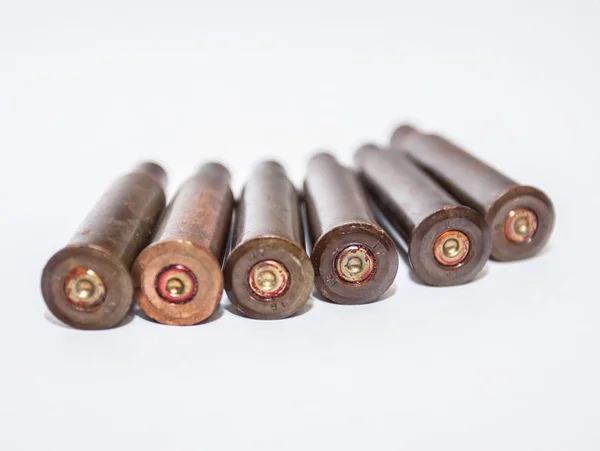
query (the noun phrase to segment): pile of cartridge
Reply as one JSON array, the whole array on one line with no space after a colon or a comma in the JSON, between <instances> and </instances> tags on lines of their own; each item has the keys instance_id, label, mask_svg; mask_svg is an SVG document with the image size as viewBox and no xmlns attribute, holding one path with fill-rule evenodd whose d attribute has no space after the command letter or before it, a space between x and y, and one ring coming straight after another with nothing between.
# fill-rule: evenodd
<instances>
[{"instance_id":1,"label":"pile of cartridge","mask_svg":"<svg viewBox=\"0 0 600 451\"><path fill-rule=\"evenodd\" d=\"M219 163L206 163L181 186L165 209L166 172L155 163L143 163L113 183L86 218L69 243L49 260L42 274L42 292L48 308L59 320L79 329L99 329L116 327L130 311L134 301L147 316L162 324L191 325L205 321L217 310L224 288L232 305L246 316L259 319L284 319L303 309L315 286L324 298L339 304L361 304L375 301L392 285L398 269L398 246L416 274L425 283L436 286L462 285L474 279L489 259L516 260L530 257L541 251L553 229L555 215L550 199L537 188L520 185L440 136L423 133L405 124L394 132L388 149L366 144L355 153L355 170L344 167L331 155L323 152L311 158L301 196L277 161L262 162L253 171L236 204L230 188L230 172ZM305 228L311 241L310 258L305 248Z\"/></svg>"}]
</instances>

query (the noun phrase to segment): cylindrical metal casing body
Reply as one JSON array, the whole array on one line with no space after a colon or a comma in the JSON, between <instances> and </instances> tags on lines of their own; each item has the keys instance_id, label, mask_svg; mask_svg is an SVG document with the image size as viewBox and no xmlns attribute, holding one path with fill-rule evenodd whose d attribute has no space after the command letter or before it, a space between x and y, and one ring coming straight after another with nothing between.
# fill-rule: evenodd
<instances>
[{"instance_id":1,"label":"cylindrical metal casing body","mask_svg":"<svg viewBox=\"0 0 600 451\"><path fill-rule=\"evenodd\" d=\"M359 304L371 302L379 298L393 283L398 267L398 254L394 243L387 233L377 225L358 177L352 170L343 166L330 154L321 153L314 156L309 162L304 188L308 225L313 245L311 256L315 273L315 285L325 298L337 303L346 304Z\"/></svg>"},{"instance_id":2,"label":"cylindrical metal casing body","mask_svg":"<svg viewBox=\"0 0 600 451\"><path fill-rule=\"evenodd\" d=\"M53 256L44 269L42 277L42 290L45 301L52 313L63 322L77 328L86 329L102 329L116 326L126 315L132 306L134 291L130 269L137 255L150 239L165 205L164 187L166 183L166 174L161 167L153 163L142 163L132 172L116 180L87 216L68 245Z\"/></svg>"},{"instance_id":3,"label":"cylindrical metal casing body","mask_svg":"<svg viewBox=\"0 0 600 451\"><path fill-rule=\"evenodd\" d=\"M415 273L427 284L439 286L447 286L465 283L477 276L489 258L491 247L490 233L486 223L479 213L468 207L460 205L410 160L398 152L384 151L372 145L367 145L358 150L355 156L356 165L363 182L377 205L393 227L401 234L408 244L408 256ZM448 251L448 255L445 261L442 250ZM460 260L451 260L458 255Z\"/></svg>"},{"instance_id":4,"label":"cylindrical metal casing body","mask_svg":"<svg viewBox=\"0 0 600 451\"><path fill-rule=\"evenodd\" d=\"M546 194L534 187L520 185L483 162L440 136L421 133L412 127L404 125L398 128L391 138L391 147L405 152L451 194L462 203L469 206L482 214L490 226L492 235L492 258L499 260L516 260L530 257L538 253L548 241L555 222L555 215L552 203Z\"/></svg>"},{"instance_id":5,"label":"cylindrical metal casing body","mask_svg":"<svg viewBox=\"0 0 600 451\"><path fill-rule=\"evenodd\" d=\"M307 301L312 291L314 276L312 265L304 249L304 240L298 193L287 177L284 169L279 163L268 161L257 166L243 190L236 212L232 250L226 261L224 272L226 292L232 304L249 317L261 319L276 319L288 317L297 312Z\"/></svg>"},{"instance_id":6,"label":"cylindrical metal casing body","mask_svg":"<svg viewBox=\"0 0 600 451\"><path fill-rule=\"evenodd\" d=\"M137 288L136 297L139 307L151 318L161 323L175 325L189 325L196 324L209 318L218 307L223 292L223 281L221 266L229 232L233 206L233 197L230 187L231 175L225 167L217 163L209 163L202 166L199 171L182 185L167 207L151 244L140 253L133 267L133 277Z\"/></svg>"}]
</instances>

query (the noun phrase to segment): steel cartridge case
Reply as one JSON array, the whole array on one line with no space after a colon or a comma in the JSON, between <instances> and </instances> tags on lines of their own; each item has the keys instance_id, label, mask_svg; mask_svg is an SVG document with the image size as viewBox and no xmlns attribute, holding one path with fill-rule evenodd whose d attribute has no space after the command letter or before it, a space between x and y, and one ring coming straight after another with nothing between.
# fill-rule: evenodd
<instances>
[{"instance_id":1,"label":"steel cartridge case","mask_svg":"<svg viewBox=\"0 0 600 451\"><path fill-rule=\"evenodd\" d=\"M343 166L330 154L321 153L314 156L309 162L304 188L308 225L313 244L311 256L315 273L315 285L325 298L340 304L360 304L375 301L391 286L397 273L398 265L398 256L395 244L385 231L377 225L358 177L352 170Z\"/></svg>"},{"instance_id":2,"label":"steel cartridge case","mask_svg":"<svg viewBox=\"0 0 600 451\"><path fill-rule=\"evenodd\" d=\"M491 245L490 231L482 216L473 209L459 204L410 160L398 152L384 151L372 145L367 145L358 150L355 156L355 162L364 183L376 204L390 223L407 242L409 261L416 274L427 284L438 286L447 286L465 283L475 278L484 266L490 255Z\"/></svg>"},{"instance_id":3,"label":"steel cartridge case","mask_svg":"<svg viewBox=\"0 0 600 451\"><path fill-rule=\"evenodd\" d=\"M134 290L130 269L137 255L150 239L165 204L164 187L166 183L166 174L161 167L153 163L142 163L132 172L116 180L104 194L85 219L67 246L56 253L45 266L42 276L42 291L45 302L52 313L63 322L77 328L86 329L102 329L116 326L128 313L133 302Z\"/></svg>"},{"instance_id":4,"label":"steel cartridge case","mask_svg":"<svg viewBox=\"0 0 600 451\"><path fill-rule=\"evenodd\" d=\"M199 323L210 317L218 307L223 292L223 281L221 266L229 232L233 203L233 197L230 187L230 173L225 167L217 163L209 163L204 165L180 187L167 208L151 244L143 250L135 261L132 272L136 288L136 300L141 309L151 318L163 324L180 325L190 325Z\"/></svg>"},{"instance_id":5,"label":"steel cartridge case","mask_svg":"<svg viewBox=\"0 0 600 451\"><path fill-rule=\"evenodd\" d=\"M528 258L538 253L548 241L555 222L555 215L552 203L548 196L537 188L521 185L500 173L496 170L442 137L431 134L424 134L410 126L404 125L397 129L391 139L391 146L407 153L418 165L424 169L453 196L462 203L480 212L489 224L492 236L492 258L506 261Z\"/></svg>"},{"instance_id":6,"label":"steel cartridge case","mask_svg":"<svg viewBox=\"0 0 600 451\"><path fill-rule=\"evenodd\" d=\"M230 302L239 310L247 316L260 319L276 319L288 317L300 310L307 301L312 291L314 276L311 262L304 250L304 240L298 193L287 177L284 169L279 163L267 161L256 167L244 188L237 206L232 249L224 268L225 286Z\"/></svg>"}]
</instances>

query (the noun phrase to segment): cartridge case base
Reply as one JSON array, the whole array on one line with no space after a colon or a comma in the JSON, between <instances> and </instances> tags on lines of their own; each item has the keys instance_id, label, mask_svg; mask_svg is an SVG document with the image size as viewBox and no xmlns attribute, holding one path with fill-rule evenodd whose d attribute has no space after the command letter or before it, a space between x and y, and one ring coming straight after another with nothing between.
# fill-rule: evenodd
<instances>
[{"instance_id":1,"label":"cartridge case base","mask_svg":"<svg viewBox=\"0 0 600 451\"><path fill-rule=\"evenodd\" d=\"M128 313L132 305L134 291L129 269L124 267L120 261L99 247L88 245L73 245L62 249L50 259L43 271L42 278L42 291L45 302L52 313L59 319L70 326L81 329L104 329L116 326ZM80 303L73 302L73 296L69 297L71 286L69 279L74 273L92 271L103 291L102 297L88 307Z\"/></svg>"},{"instance_id":2,"label":"cartridge case base","mask_svg":"<svg viewBox=\"0 0 600 451\"><path fill-rule=\"evenodd\" d=\"M223 285L223 278L220 264L209 250L197 246L187 241L170 240L156 243L146 248L137 258L132 271L136 286L136 301L141 309L151 318L160 323L172 325L191 325L199 323L209 318L218 307L222 295ZM190 296L185 296L181 302L165 293L161 293L162 286L159 282L165 271L175 267L184 268L189 278L193 279L195 287ZM187 284L187 280L182 280L182 286Z\"/></svg>"},{"instance_id":3,"label":"cartridge case base","mask_svg":"<svg viewBox=\"0 0 600 451\"><path fill-rule=\"evenodd\" d=\"M390 287L394 280L398 267L398 254L394 243L388 235L381 229L373 224L361 223L351 223L334 228L320 238L314 245L311 258L315 272L315 285L324 297L333 302L343 304L362 304L375 301ZM349 282L337 268L337 261L339 254L352 245L363 247L373 256L372 269L368 277L358 282Z\"/></svg>"},{"instance_id":4,"label":"cartridge case base","mask_svg":"<svg viewBox=\"0 0 600 451\"><path fill-rule=\"evenodd\" d=\"M501 261L509 261L530 258L539 252L546 244L553 230L555 219L555 215L552 203L548 196L535 187L515 185L504 192L492 205L488 210L485 218L491 228L492 240L492 258ZM528 240L518 243L510 240L505 232L506 223L510 213L519 209L527 209L534 213L536 220L536 231Z\"/></svg>"},{"instance_id":5,"label":"cartridge case base","mask_svg":"<svg viewBox=\"0 0 600 451\"><path fill-rule=\"evenodd\" d=\"M239 311L252 318L259 319L280 319L288 317L297 312L307 301L311 293L314 280L314 274L311 262L303 249L293 242L277 237L258 237L247 241L234 249L228 258L224 270L225 288L230 301ZM287 287L281 289L281 294L275 297L267 298L254 291L250 283L253 277L248 277L259 262L275 262L283 266L289 275Z\"/></svg>"},{"instance_id":6,"label":"cartridge case base","mask_svg":"<svg viewBox=\"0 0 600 451\"><path fill-rule=\"evenodd\" d=\"M416 273L425 283L436 286L450 286L466 283L474 279L483 268L489 258L491 249L491 238L489 229L484 219L475 211L468 207L462 206L452 206L441 209L429 216L417 225L410 238L408 245L408 254L411 265ZM451 266L441 263L435 254L435 247L439 237L449 231L455 231L465 235L468 239L468 254L458 264Z\"/></svg>"}]
</instances>

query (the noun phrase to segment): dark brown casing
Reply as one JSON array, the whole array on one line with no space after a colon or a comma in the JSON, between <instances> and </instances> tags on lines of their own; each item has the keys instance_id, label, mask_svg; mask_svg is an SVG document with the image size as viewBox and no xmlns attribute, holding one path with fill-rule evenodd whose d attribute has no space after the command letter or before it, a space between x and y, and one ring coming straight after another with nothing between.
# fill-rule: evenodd
<instances>
[{"instance_id":1,"label":"dark brown casing","mask_svg":"<svg viewBox=\"0 0 600 451\"><path fill-rule=\"evenodd\" d=\"M537 188L520 185L483 162L440 136L429 134L423 134L411 126L404 125L396 129L391 139L391 147L404 151L420 166L424 169L453 196L462 203L469 206L482 214L490 226L492 235L492 258L506 261L528 258L538 253L548 241L554 226L555 214L552 203L548 196ZM537 217L537 230L529 241L517 244L506 238L504 228L509 213L518 208L526 208L534 212Z\"/></svg>"},{"instance_id":2,"label":"dark brown casing","mask_svg":"<svg viewBox=\"0 0 600 451\"><path fill-rule=\"evenodd\" d=\"M133 302L134 291L130 271L131 266L135 258L151 237L165 204L164 187L166 183L166 174L161 167L153 163L143 163L136 167L134 171L116 180L104 194L85 219L67 246L56 253L49 261L43 271L42 278L42 290L45 302L56 317L67 324L80 329L103 329L115 326L127 315ZM72 304L65 293L65 280L69 273L79 268L94 271L102 280L106 288L106 294L102 303L91 309L79 309Z\"/></svg>"},{"instance_id":3,"label":"dark brown casing","mask_svg":"<svg viewBox=\"0 0 600 451\"><path fill-rule=\"evenodd\" d=\"M223 289L223 279L221 267L229 232L233 206L233 196L229 185L231 178L229 171L223 166L217 163L209 163L202 166L197 173L187 180L179 189L167 208L151 244L140 253L133 267L133 277L137 288L136 297L139 306L149 317L161 323L175 325L189 325L196 324L210 317L219 305ZM157 287L158 277L165 269L177 265L182 265L193 274L197 288L190 299L182 303L170 302L160 296Z\"/></svg>"},{"instance_id":4,"label":"dark brown casing","mask_svg":"<svg viewBox=\"0 0 600 451\"><path fill-rule=\"evenodd\" d=\"M279 163L268 161L257 166L244 188L237 206L232 249L224 267L225 288L231 303L244 314L250 317L260 319L278 319L288 317L297 312L307 301L312 291L314 276L311 262L304 250L303 232L298 194L294 186L287 177L284 169ZM254 294L249 285L248 276L250 270L255 264L268 260L274 260L284 265L290 274L290 282L286 291L271 300L262 299Z\"/></svg>"},{"instance_id":5,"label":"dark brown casing","mask_svg":"<svg viewBox=\"0 0 600 451\"><path fill-rule=\"evenodd\" d=\"M325 298L340 304L359 304L371 302L379 298L392 284L398 269L398 254L394 243L387 233L377 225L358 177L353 171L343 166L331 154L321 153L314 156L309 162L304 188L308 225L313 245L311 256L315 273L315 285ZM369 250L374 257L374 270L366 280L357 283L344 280L335 269L335 261L341 251L351 245L361 246Z\"/></svg>"},{"instance_id":6,"label":"dark brown casing","mask_svg":"<svg viewBox=\"0 0 600 451\"><path fill-rule=\"evenodd\" d=\"M411 161L398 152L391 152L382 150L373 145L367 145L358 150L355 156L355 161L361 178L376 204L394 228L404 237L408 245L408 256L415 273L427 284L439 286L449 286L465 283L472 280L481 271L489 257L491 248L490 232L483 218L471 208L460 205ZM434 258L433 247L436 240L443 232L457 230L466 235L470 242L470 250L463 262L456 266L443 266Z\"/></svg>"}]
</instances>

